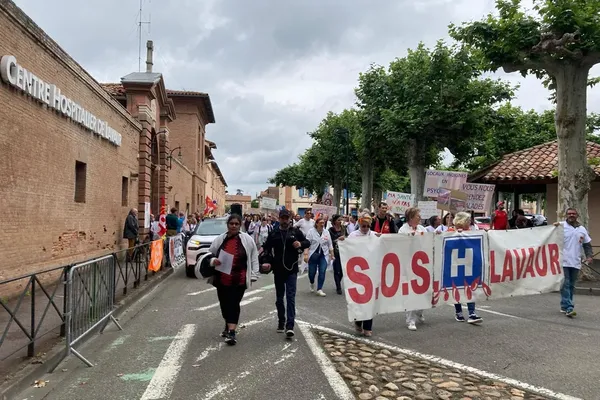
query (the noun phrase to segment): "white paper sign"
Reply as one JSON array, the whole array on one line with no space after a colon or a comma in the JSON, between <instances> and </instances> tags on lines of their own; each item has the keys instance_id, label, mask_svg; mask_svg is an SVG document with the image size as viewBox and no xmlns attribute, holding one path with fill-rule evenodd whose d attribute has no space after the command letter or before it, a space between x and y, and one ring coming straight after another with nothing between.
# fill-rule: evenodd
<instances>
[{"instance_id":1,"label":"white paper sign","mask_svg":"<svg viewBox=\"0 0 600 400\"><path fill-rule=\"evenodd\" d=\"M313 204L312 208L312 212L314 216L316 216L320 214L322 215L326 215L330 218L339 212L335 206L330 206L322 204Z\"/></svg>"},{"instance_id":2,"label":"white paper sign","mask_svg":"<svg viewBox=\"0 0 600 400\"><path fill-rule=\"evenodd\" d=\"M435 201L419 201L417 206L420 210L422 220L423 219L428 219L434 216L440 216L440 210L437 209L437 202Z\"/></svg>"},{"instance_id":3,"label":"white paper sign","mask_svg":"<svg viewBox=\"0 0 600 400\"><path fill-rule=\"evenodd\" d=\"M272 198L263 197L261 200L261 208L266 209L272 210L276 210L277 208L277 200Z\"/></svg>"},{"instance_id":4,"label":"white paper sign","mask_svg":"<svg viewBox=\"0 0 600 400\"><path fill-rule=\"evenodd\" d=\"M495 189L495 185L488 184L468 183L463 183L461 191L467 194L467 198L466 209L478 212L488 213L491 209L491 205Z\"/></svg>"},{"instance_id":5,"label":"white paper sign","mask_svg":"<svg viewBox=\"0 0 600 400\"><path fill-rule=\"evenodd\" d=\"M388 206L391 213L396 214L404 215L407 210L415 205L415 195L404 193L389 191L387 191L386 196L386 202Z\"/></svg>"},{"instance_id":6,"label":"white paper sign","mask_svg":"<svg viewBox=\"0 0 600 400\"><path fill-rule=\"evenodd\" d=\"M426 174L424 192L425 197L437 198L440 188L443 188L451 190L461 190L463 183L466 183L468 176L467 172L446 171L432 170L427 170Z\"/></svg>"},{"instance_id":7,"label":"white paper sign","mask_svg":"<svg viewBox=\"0 0 600 400\"><path fill-rule=\"evenodd\" d=\"M185 256L183 249L183 234L178 234L174 236L168 237L169 243L169 257L171 264L174 269L184 266L186 261Z\"/></svg>"},{"instance_id":8,"label":"white paper sign","mask_svg":"<svg viewBox=\"0 0 600 400\"><path fill-rule=\"evenodd\" d=\"M145 202L144 213L144 228L150 228L150 223L151 207L151 203L149 202Z\"/></svg>"},{"instance_id":9,"label":"white paper sign","mask_svg":"<svg viewBox=\"0 0 600 400\"><path fill-rule=\"evenodd\" d=\"M219 271L227 275L230 275L232 270L233 260L234 256L231 254L222 250L221 250L219 254L218 259L221 263L221 264L215 267L215 270Z\"/></svg>"}]
</instances>

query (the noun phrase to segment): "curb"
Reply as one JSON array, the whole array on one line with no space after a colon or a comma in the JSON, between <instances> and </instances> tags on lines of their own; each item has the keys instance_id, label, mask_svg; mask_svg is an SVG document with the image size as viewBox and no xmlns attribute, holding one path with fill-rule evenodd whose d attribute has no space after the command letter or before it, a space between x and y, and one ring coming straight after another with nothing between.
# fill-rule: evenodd
<instances>
[{"instance_id":1,"label":"curb","mask_svg":"<svg viewBox=\"0 0 600 400\"><path fill-rule=\"evenodd\" d=\"M53 370L62 362L65 351L65 341L62 337L60 342L55 344L47 351L42 364L28 364L7 381L4 385L0 385L0 400L14 400L16 396L31 386L35 380ZM113 314L121 323L126 322L135 316L135 314L130 317L119 318L126 310L147 295L156 290L170 277L174 275L174 270L170 268L163 273L153 278L150 285L146 283L150 281L144 281L134 293L124 298L115 305L116 308ZM89 334L77 344L80 346L96 336L94 334Z\"/></svg>"},{"instance_id":2,"label":"curb","mask_svg":"<svg viewBox=\"0 0 600 400\"><path fill-rule=\"evenodd\" d=\"M592 287L588 288L582 287L575 287L575 294L583 295L600 296L600 287Z\"/></svg>"}]
</instances>

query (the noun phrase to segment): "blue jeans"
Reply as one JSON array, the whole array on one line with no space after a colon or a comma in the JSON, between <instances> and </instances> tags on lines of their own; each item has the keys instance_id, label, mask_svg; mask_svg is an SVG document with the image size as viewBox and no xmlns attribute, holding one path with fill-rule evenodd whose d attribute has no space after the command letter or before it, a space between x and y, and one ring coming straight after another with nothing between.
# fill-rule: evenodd
<instances>
[{"instance_id":1,"label":"blue jeans","mask_svg":"<svg viewBox=\"0 0 600 400\"><path fill-rule=\"evenodd\" d=\"M575 285L576 284L579 272L579 269L570 267L563 267L564 273L564 279L563 283L561 287L561 303L560 305L561 309L568 312L574 310L573 296Z\"/></svg>"},{"instance_id":2,"label":"blue jeans","mask_svg":"<svg viewBox=\"0 0 600 400\"><path fill-rule=\"evenodd\" d=\"M295 319L295 300L297 284L297 273L287 275L286 273L279 275L275 275L274 279L276 292L276 303L279 325L285 325L285 329L294 329ZM287 320L286 317L286 308L284 305L284 296L286 297L287 303Z\"/></svg>"},{"instance_id":3,"label":"blue jeans","mask_svg":"<svg viewBox=\"0 0 600 400\"><path fill-rule=\"evenodd\" d=\"M468 304L467 302L468 311L469 315L471 315L475 314L475 302L469 302ZM456 303L455 306L455 314L462 313L462 304L460 303Z\"/></svg>"},{"instance_id":4,"label":"blue jeans","mask_svg":"<svg viewBox=\"0 0 600 400\"><path fill-rule=\"evenodd\" d=\"M318 277L317 290L321 290L323 288L327 266L327 262L325 257L322 253L320 256L314 254L309 260L309 280L311 284L315 284L314 283L318 268Z\"/></svg>"}]
</instances>

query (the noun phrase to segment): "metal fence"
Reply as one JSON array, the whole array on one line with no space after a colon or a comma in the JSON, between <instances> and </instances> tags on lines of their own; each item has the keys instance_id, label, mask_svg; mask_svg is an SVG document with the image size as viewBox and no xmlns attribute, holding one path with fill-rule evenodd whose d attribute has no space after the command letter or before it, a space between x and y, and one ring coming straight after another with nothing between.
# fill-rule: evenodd
<instances>
[{"instance_id":1,"label":"metal fence","mask_svg":"<svg viewBox=\"0 0 600 400\"><path fill-rule=\"evenodd\" d=\"M67 328L71 325L71 336L67 341L71 347L87 332L99 326L98 320L122 298L127 295L155 273L148 271L150 255L150 243L144 243L135 247L127 257L128 250L110 253L103 257L76 265L71 264L58 266L34 273L0 281L0 373L10 372L10 361L22 356L33 357L44 351L59 338L67 336ZM104 317L103 323L111 320Z\"/></svg>"},{"instance_id":2,"label":"metal fence","mask_svg":"<svg viewBox=\"0 0 600 400\"><path fill-rule=\"evenodd\" d=\"M110 320L122 331L121 327L113 315L114 309L116 273L116 258L113 254L104 257L73 266L69 271L67 283L67 295L66 332L66 356L73 354L90 367L94 365L73 347L89 333L99 326L101 334Z\"/></svg>"}]
</instances>

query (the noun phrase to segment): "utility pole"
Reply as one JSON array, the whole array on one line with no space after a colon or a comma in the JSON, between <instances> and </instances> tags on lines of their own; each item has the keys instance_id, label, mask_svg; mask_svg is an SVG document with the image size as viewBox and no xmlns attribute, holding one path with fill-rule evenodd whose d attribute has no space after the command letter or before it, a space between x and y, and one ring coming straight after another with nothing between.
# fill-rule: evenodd
<instances>
[{"instance_id":1,"label":"utility pole","mask_svg":"<svg viewBox=\"0 0 600 400\"><path fill-rule=\"evenodd\" d=\"M150 20L146 21L143 21L143 4L144 0L140 0L139 5L139 10L138 33L138 72L141 72L142 58L142 24L146 24L150 25Z\"/></svg>"}]
</instances>

